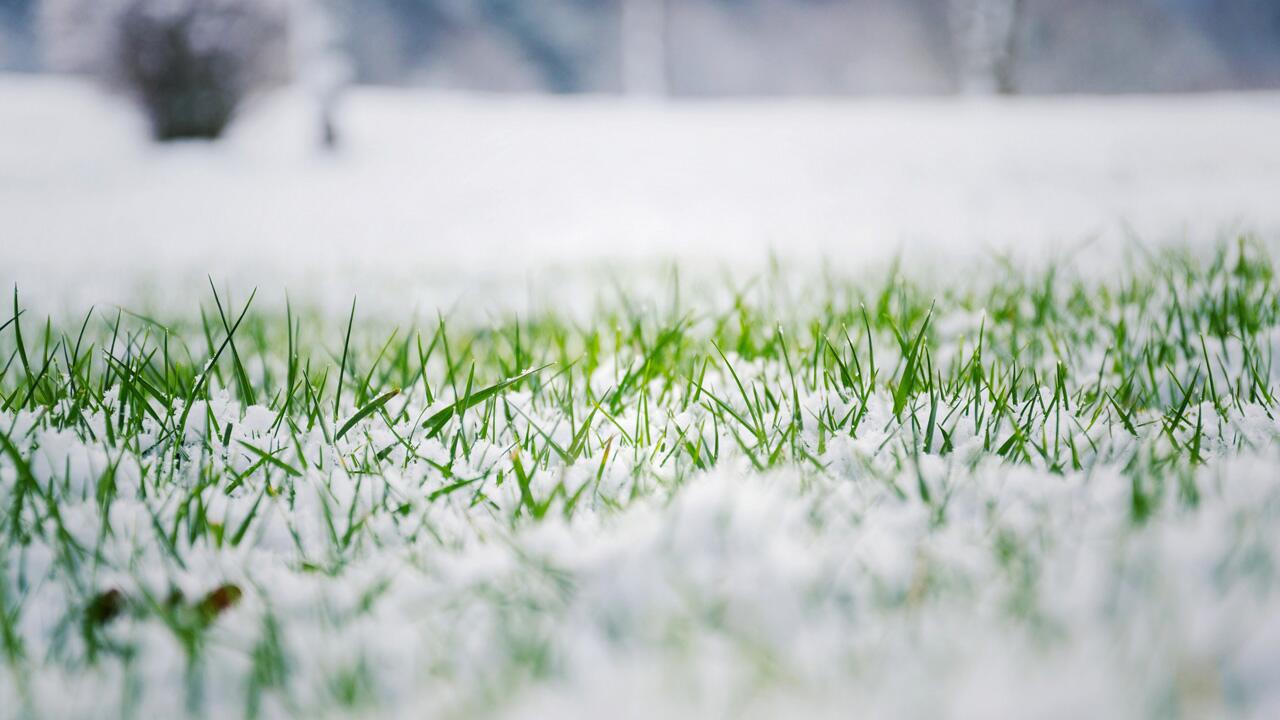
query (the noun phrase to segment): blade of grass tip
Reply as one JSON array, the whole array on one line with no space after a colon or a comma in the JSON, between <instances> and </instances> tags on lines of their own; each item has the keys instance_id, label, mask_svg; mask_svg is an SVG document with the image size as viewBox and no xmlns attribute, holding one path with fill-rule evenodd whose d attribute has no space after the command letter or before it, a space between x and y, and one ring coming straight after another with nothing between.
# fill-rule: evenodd
<instances>
[{"instance_id":1,"label":"blade of grass tip","mask_svg":"<svg viewBox=\"0 0 1280 720\"><path fill-rule=\"evenodd\" d=\"M20 315L23 313L19 312L9 319L2 324L0 324L0 333L7 329L9 325L15 323Z\"/></svg>"},{"instance_id":2,"label":"blade of grass tip","mask_svg":"<svg viewBox=\"0 0 1280 720\"><path fill-rule=\"evenodd\" d=\"M433 502L440 498L473 484L484 479L484 476L471 478L457 481L435 491L428 495L428 502Z\"/></svg>"},{"instance_id":3,"label":"blade of grass tip","mask_svg":"<svg viewBox=\"0 0 1280 720\"><path fill-rule=\"evenodd\" d=\"M430 404L434 403L434 398L426 372L428 361L434 350L435 345L439 335L438 329L436 334L424 353L421 341L421 335L417 333L416 342L419 361L419 369L418 373L422 381L427 403Z\"/></svg>"},{"instance_id":4,"label":"blade of grass tip","mask_svg":"<svg viewBox=\"0 0 1280 720\"><path fill-rule=\"evenodd\" d=\"M447 378L455 398L459 397L458 389L455 374L455 367L447 336L447 331L442 313L437 310L438 324L438 333L442 341L442 349L444 354Z\"/></svg>"},{"instance_id":5,"label":"blade of grass tip","mask_svg":"<svg viewBox=\"0 0 1280 720\"><path fill-rule=\"evenodd\" d=\"M339 416L341 399L351 336L356 306L356 298L353 298L343 349L337 383L337 389L334 402L333 421L336 425Z\"/></svg>"},{"instance_id":6,"label":"blade of grass tip","mask_svg":"<svg viewBox=\"0 0 1280 720\"><path fill-rule=\"evenodd\" d=\"M238 547L243 540L249 529L253 520L256 516L260 506L264 498L268 493L265 485L259 493L255 501L240 524L237 530L234 531L230 539L230 544L234 547Z\"/></svg>"},{"instance_id":7,"label":"blade of grass tip","mask_svg":"<svg viewBox=\"0 0 1280 720\"><path fill-rule=\"evenodd\" d=\"M286 322L287 350L286 363L287 367L286 386L283 414L287 416L291 411L298 363L297 352L295 345L295 336L294 323L291 302L287 290L285 294L286 304Z\"/></svg>"},{"instance_id":8,"label":"blade of grass tip","mask_svg":"<svg viewBox=\"0 0 1280 720\"><path fill-rule=\"evenodd\" d=\"M544 430L526 413L517 406L513 405L509 407L523 417L528 423L529 427L543 437L548 446L559 456L566 465L571 463L573 459L572 455L558 444L554 440L551 434ZM553 432L558 426L557 422L557 426L553 428Z\"/></svg>"},{"instance_id":9,"label":"blade of grass tip","mask_svg":"<svg viewBox=\"0 0 1280 720\"><path fill-rule=\"evenodd\" d=\"M428 431L427 438L434 438L444 427L447 422L454 416L455 412L462 412L489 399L509 387L544 370L553 364L548 364L527 371L489 386L469 395L463 403L453 403L428 418L422 425Z\"/></svg>"},{"instance_id":10,"label":"blade of grass tip","mask_svg":"<svg viewBox=\"0 0 1280 720\"><path fill-rule=\"evenodd\" d=\"M865 305L860 304L860 308L866 334L868 347L868 372L870 380L870 384L873 386L877 377L877 372L875 358L873 336L868 314ZM846 330L845 335L852 355L856 356L856 351Z\"/></svg>"},{"instance_id":11,"label":"blade of grass tip","mask_svg":"<svg viewBox=\"0 0 1280 720\"><path fill-rule=\"evenodd\" d=\"M31 374L30 364L21 331L20 317L22 313L19 308L19 298L17 285L15 285L13 295L13 314L11 321L14 327L15 340L19 357L22 363L24 372L29 380Z\"/></svg>"},{"instance_id":12,"label":"blade of grass tip","mask_svg":"<svg viewBox=\"0 0 1280 720\"><path fill-rule=\"evenodd\" d=\"M756 404L752 403L752 398L747 392L732 364L718 344L713 340L712 345L720 356L734 381L753 420L755 425L746 425L748 429L755 435L761 444L765 443L764 420ZM732 411L727 404L721 403L724 407L737 417Z\"/></svg>"},{"instance_id":13,"label":"blade of grass tip","mask_svg":"<svg viewBox=\"0 0 1280 720\"><path fill-rule=\"evenodd\" d=\"M615 417L602 408L598 402L593 404L594 409L600 412L606 419L610 421L613 425L621 434L627 444L631 446L635 444L629 432L619 422Z\"/></svg>"},{"instance_id":14,"label":"blade of grass tip","mask_svg":"<svg viewBox=\"0 0 1280 720\"><path fill-rule=\"evenodd\" d=\"M208 375L216 365L218 360L230 341L236 330L246 316L256 294L256 288L252 292L241 313L234 324L230 328L226 337L207 363L205 371L201 373L193 386L185 404L183 411L176 428L179 432L185 431L186 423L191 409L202 387L207 383Z\"/></svg>"},{"instance_id":15,"label":"blade of grass tip","mask_svg":"<svg viewBox=\"0 0 1280 720\"><path fill-rule=\"evenodd\" d=\"M11 541L21 530L21 517L26 496L32 493L39 495L42 491L30 465L26 460L22 452L12 441L8 432L0 429L0 449L10 457L17 476L17 481L14 485L13 496L9 509L10 517L9 528Z\"/></svg>"},{"instance_id":16,"label":"blade of grass tip","mask_svg":"<svg viewBox=\"0 0 1280 720\"><path fill-rule=\"evenodd\" d=\"M539 508L532 495L530 476L526 472L517 452L512 457L512 467L516 475L521 498L521 503L535 519L540 519L543 513L539 512Z\"/></svg>"},{"instance_id":17,"label":"blade of grass tip","mask_svg":"<svg viewBox=\"0 0 1280 720\"><path fill-rule=\"evenodd\" d=\"M394 388L366 404L362 407L343 424L335 436L335 441L342 438L353 427L362 420L382 407L389 401L400 393L400 388Z\"/></svg>"},{"instance_id":18,"label":"blade of grass tip","mask_svg":"<svg viewBox=\"0 0 1280 720\"><path fill-rule=\"evenodd\" d=\"M50 355L46 355L43 361L41 370L30 383L25 398L16 406L20 409L26 407L29 402L34 398L36 393L52 364L54 358ZM59 341L59 348L62 342ZM54 348L56 353L57 347Z\"/></svg>"},{"instance_id":19,"label":"blade of grass tip","mask_svg":"<svg viewBox=\"0 0 1280 720\"><path fill-rule=\"evenodd\" d=\"M233 370L237 385L239 388L241 397L247 405L256 405L256 399L251 382L249 380L233 339L230 335L230 325L220 301L219 295L210 277L209 283L214 296L216 307L224 330L228 332L229 342L232 358Z\"/></svg>"},{"instance_id":20,"label":"blade of grass tip","mask_svg":"<svg viewBox=\"0 0 1280 720\"><path fill-rule=\"evenodd\" d=\"M371 392L373 385L373 377L378 366L386 355L387 351L394 342L399 332L398 328L393 330L391 335L381 348L371 364L369 371L365 376L360 387L358 389L358 397L367 397ZM386 372L383 376L385 383Z\"/></svg>"},{"instance_id":21,"label":"blade of grass tip","mask_svg":"<svg viewBox=\"0 0 1280 720\"><path fill-rule=\"evenodd\" d=\"M280 469L292 477L301 477L302 473L291 465L276 457L276 453L280 452L283 448L270 452L261 449L245 441L239 441L239 444L247 449L259 458L260 460L270 464Z\"/></svg>"},{"instance_id":22,"label":"blade of grass tip","mask_svg":"<svg viewBox=\"0 0 1280 720\"><path fill-rule=\"evenodd\" d=\"M920 349L931 319L933 309L932 305L909 349L903 374L902 379L894 393L894 415L899 418L902 411L906 406L909 399L914 391L917 380Z\"/></svg>"}]
</instances>

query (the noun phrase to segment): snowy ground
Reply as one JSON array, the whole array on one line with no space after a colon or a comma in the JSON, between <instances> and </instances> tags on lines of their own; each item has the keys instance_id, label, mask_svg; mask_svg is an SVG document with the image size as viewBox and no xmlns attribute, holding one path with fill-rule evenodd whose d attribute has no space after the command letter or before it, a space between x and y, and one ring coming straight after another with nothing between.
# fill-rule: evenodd
<instances>
[{"instance_id":1,"label":"snowy ground","mask_svg":"<svg viewBox=\"0 0 1280 720\"><path fill-rule=\"evenodd\" d=\"M224 144L151 147L127 107L73 81L0 76L0 283L20 285L23 316L0 311L0 675L0 717L473 717L1272 718L1280 711L1280 296L1275 288L1280 178L1280 95L1081 99L722 102L665 107L605 101L422 96L364 89L349 99L343 152L321 157L309 143L306 106L292 96L263 99ZM223 325L204 276L235 290ZM547 362L546 370L485 396L480 389ZM244 326L233 323L250 287L260 290Z\"/></svg>"},{"instance_id":2,"label":"snowy ground","mask_svg":"<svg viewBox=\"0 0 1280 720\"><path fill-rule=\"evenodd\" d=\"M383 90L354 92L344 110L345 149L335 157L318 157L306 104L294 97L265 98L249 111L229 143L157 149L147 143L130 108L75 81L0 76L0 283L20 281L30 298L68 305L135 299L142 287L166 296L203 282L204 275L239 284L319 289L339 307L357 290L368 303L391 290L398 306L409 296L428 308L461 295L520 302L543 269L626 261L630 269L678 258L685 271L760 267L772 252L784 260L858 268L897 253L929 259L970 257L994 248L1025 254L1068 254L1091 240L1089 255L1136 235L1148 243L1184 237L1200 243L1239 228L1274 236L1280 228L1280 96L1266 94L1132 99L1062 98L1002 102L938 100L735 101L658 106L594 99L565 100L430 96Z\"/></svg>"}]
</instances>

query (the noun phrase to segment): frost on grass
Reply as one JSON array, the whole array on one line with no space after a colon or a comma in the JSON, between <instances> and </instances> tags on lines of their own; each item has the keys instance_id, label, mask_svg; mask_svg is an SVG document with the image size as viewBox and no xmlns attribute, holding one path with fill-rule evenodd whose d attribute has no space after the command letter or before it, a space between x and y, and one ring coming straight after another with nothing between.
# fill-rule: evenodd
<instances>
[{"instance_id":1,"label":"frost on grass","mask_svg":"<svg viewBox=\"0 0 1280 720\"><path fill-rule=\"evenodd\" d=\"M50 717L295 716L708 717L992 717L1269 717L1280 711L1280 497L1275 355L1280 343L1280 302L1266 251L1245 241L1206 257L1166 253L1116 277L1089 280L1063 266L1025 274L994 263L985 279L947 286L889 273L875 282L790 286L771 276L706 297L673 292L662 302L608 290L586 319L548 313L483 323L453 319L392 330L384 317L334 322L296 307L279 316L212 292L198 316L146 317L101 310L61 325L24 314L19 294L0 332L1 621L3 715Z\"/></svg>"}]
</instances>

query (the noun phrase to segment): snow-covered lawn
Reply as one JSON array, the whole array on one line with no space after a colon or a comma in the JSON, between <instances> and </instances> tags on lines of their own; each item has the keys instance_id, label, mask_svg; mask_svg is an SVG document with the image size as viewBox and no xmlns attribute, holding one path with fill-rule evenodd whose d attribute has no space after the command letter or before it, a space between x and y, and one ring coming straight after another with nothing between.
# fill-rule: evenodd
<instances>
[{"instance_id":1,"label":"snow-covered lawn","mask_svg":"<svg viewBox=\"0 0 1280 720\"><path fill-rule=\"evenodd\" d=\"M296 96L265 97L250 109L227 144L156 149L129 107L73 80L0 76L0 284L21 280L31 298L70 305L137 298L140 288L180 292L206 277L330 298L340 307L356 291L370 304L387 290L433 307L464 293L524 303L528 281L548 268L578 268L603 261L649 266L677 258L685 271L764 267L771 252L785 260L857 269L899 253L936 261L998 250L1063 255L1092 240L1086 255L1108 250L1132 233L1149 243L1180 237L1202 244L1235 229L1280 232L1280 95L1024 99L1012 103L917 99L704 102L666 107L598 99L547 99L421 95L391 90L358 90L343 106L345 149L334 157L318 157L310 108Z\"/></svg>"},{"instance_id":2,"label":"snow-covered lawn","mask_svg":"<svg viewBox=\"0 0 1280 720\"><path fill-rule=\"evenodd\" d=\"M1006 103L900 100L713 103L659 107L606 101L436 97L364 89L349 99L344 150L320 157L299 98L264 99L224 144L150 147L126 108L73 81L0 77L0 282L19 286L11 310L0 311L0 717L470 717L1271 718L1280 714L1280 312L1275 256L1280 219L1280 96L1031 100Z\"/></svg>"}]
</instances>

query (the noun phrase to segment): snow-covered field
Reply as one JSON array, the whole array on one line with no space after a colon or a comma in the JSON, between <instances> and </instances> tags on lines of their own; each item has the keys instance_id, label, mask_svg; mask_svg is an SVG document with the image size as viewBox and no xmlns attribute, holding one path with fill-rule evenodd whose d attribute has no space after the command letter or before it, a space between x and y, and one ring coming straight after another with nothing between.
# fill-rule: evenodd
<instances>
[{"instance_id":1,"label":"snow-covered field","mask_svg":"<svg viewBox=\"0 0 1280 720\"><path fill-rule=\"evenodd\" d=\"M0 283L20 288L12 310L0 312L0 717L469 717L1270 718L1280 715L1280 307L1275 276L1280 207L1280 95L1026 100L1005 103L934 100L731 102L662 106L613 101L448 97L362 89L346 105L342 151L318 155L300 98L263 98L225 143L154 148L126 107L74 81L0 76Z\"/></svg>"},{"instance_id":2,"label":"snow-covered field","mask_svg":"<svg viewBox=\"0 0 1280 720\"><path fill-rule=\"evenodd\" d=\"M356 291L369 303L388 290L431 307L464 294L520 304L543 269L626 263L629 269L679 259L685 272L762 267L772 253L788 261L856 269L900 253L937 262L1000 250L1032 255L1106 252L1134 234L1148 243L1180 238L1200 244L1241 228L1274 236L1280 229L1280 95L1029 99L1008 103L943 99L708 102L667 107L607 100L429 96L386 90L357 90L344 107L345 148L336 157L317 156L309 106L296 97L265 98L249 111L227 144L157 149L149 144L131 108L76 81L0 75L0 283L21 280L31 298L71 305L136 298L140 288L178 292L213 277L334 299L339 307Z\"/></svg>"}]
</instances>

